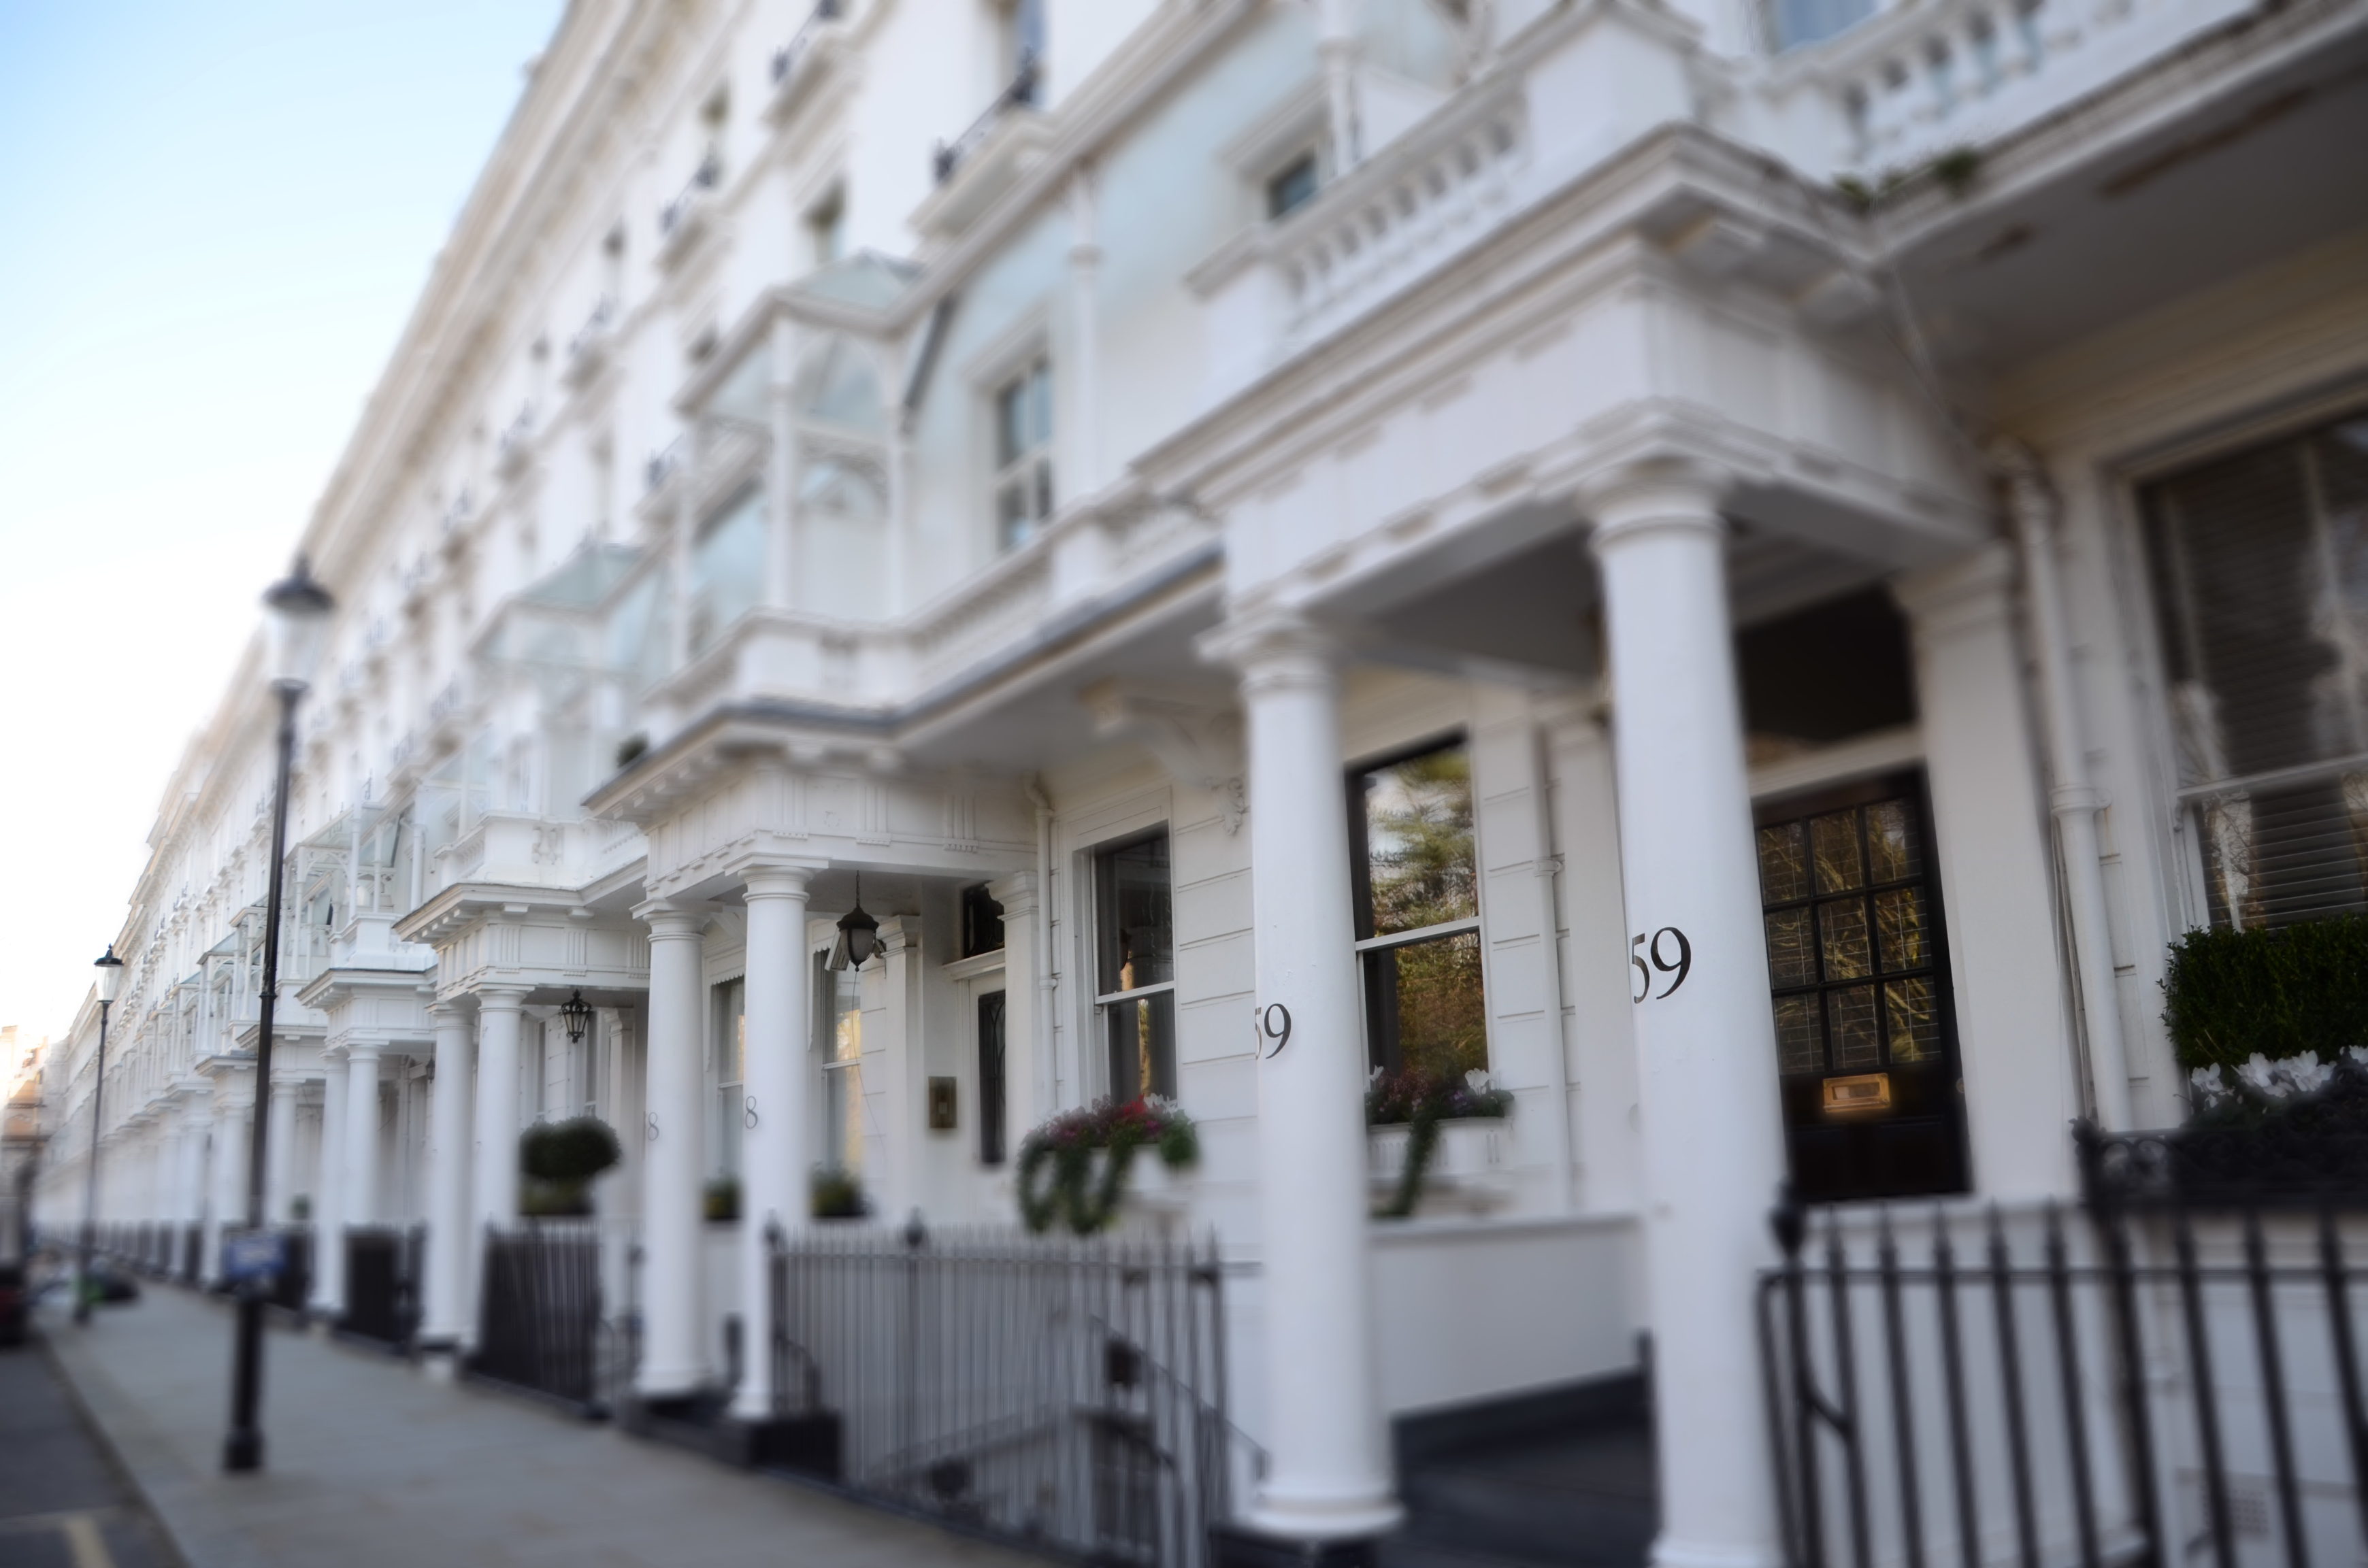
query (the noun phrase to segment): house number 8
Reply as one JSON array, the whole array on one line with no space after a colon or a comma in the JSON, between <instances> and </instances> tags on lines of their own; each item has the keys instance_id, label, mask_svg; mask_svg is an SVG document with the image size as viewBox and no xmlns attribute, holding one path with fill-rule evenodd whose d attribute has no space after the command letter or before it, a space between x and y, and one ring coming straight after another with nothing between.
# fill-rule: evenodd
<instances>
[{"instance_id":1,"label":"house number 8","mask_svg":"<svg viewBox=\"0 0 2368 1568\"><path fill-rule=\"evenodd\" d=\"M1631 961L1641 982L1632 1000L1638 1003L1647 999L1666 999L1683 984L1690 972L1692 958L1690 940L1681 930L1672 926L1660 928L1648 937L1640 934L1632 939ZM1667 988L1656 996L1651 996L1655 971L1673 976ZM1664 949L1673 941L1675 957L1666 956Z\"/></svg>"}]
</instances>

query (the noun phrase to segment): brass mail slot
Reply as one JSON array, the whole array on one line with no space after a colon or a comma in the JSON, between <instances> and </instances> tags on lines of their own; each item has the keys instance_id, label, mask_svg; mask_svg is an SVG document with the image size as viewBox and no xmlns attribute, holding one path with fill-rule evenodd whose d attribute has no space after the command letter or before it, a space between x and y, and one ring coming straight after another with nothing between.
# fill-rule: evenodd
<instances>
[{"instance_id":1,"label":"brass mail slot","mask_svg":"<svg viewBox=\"0 0 2368 1568\"><path fill-rule=\"evenodd\" d=\"M1822 1106L1826 1116L1842 1118L1888 1112L1892 1105L1890 1078L1886 1072L1827 1078L1822 1084Z\"/></svg>"}]
</instances>

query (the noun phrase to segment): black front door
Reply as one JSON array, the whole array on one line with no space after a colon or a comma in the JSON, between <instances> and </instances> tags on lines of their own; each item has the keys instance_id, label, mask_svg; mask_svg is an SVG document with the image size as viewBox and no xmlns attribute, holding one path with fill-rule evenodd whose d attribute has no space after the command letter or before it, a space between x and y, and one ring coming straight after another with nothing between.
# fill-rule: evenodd
<instances>
[{"instance_id":1,"label":"black front door","mask_svg":"<svg viewBox=\"0 0 2368 1568\"><path fill-rule=\"evenodd\" d=\"M1762 806L1757 835L1789 1165L1796 1193L1812 1201L1933 1194L1965 1190L1962 1095L1938 883L1920 773L1911 773Z\"/></svg>"}]
</instances>

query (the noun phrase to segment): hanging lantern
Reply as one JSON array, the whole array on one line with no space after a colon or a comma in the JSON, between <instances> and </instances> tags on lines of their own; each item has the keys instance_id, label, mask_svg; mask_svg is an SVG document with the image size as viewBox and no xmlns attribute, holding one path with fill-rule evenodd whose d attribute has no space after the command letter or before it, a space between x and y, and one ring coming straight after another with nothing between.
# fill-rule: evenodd
<instances>
[{"instance_id":1,"label":"hanging lantern","mask_svg":"<svg viewBox=\"0 0 2368 1568\"><path fill-rule=\"evenodd\" d=\"M861 908L860 873L858 873L856 905L837 921L837 935L825 965L826 969L836 971L860 968L879 949L878 922Z\"/></svg>"},{"instance_id":2,"label":"hanging lantern","mask_svg":"<svg viewBox=\"0 0 2368 1568\"><path fill-rule=\"evenodd\" d=\"M584 1040L592 1020L593 1010L577 988L558 1011L571 1043L579 1043Z\"/></svg>"}]
</instances>

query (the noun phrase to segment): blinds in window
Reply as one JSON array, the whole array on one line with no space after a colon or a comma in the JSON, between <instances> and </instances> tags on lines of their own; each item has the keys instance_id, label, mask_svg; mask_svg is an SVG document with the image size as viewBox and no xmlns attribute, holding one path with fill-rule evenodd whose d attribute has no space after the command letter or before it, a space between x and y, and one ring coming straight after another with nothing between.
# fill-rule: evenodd
<instances>
[{"instance_id":1,"label":"blinds in window","mask_svg":"<svg viewBox=\"0 0 2368 1568\"><path fill-rule=\"evenodd\" d=\"M2252 927L2368 909L2368 418L2357 418L2201 467L2152 486L2145 498L2154 585L2171 681L2182 800L2203 841L2211 916L2216 925Z\"/></svg>"}]
</instances>

